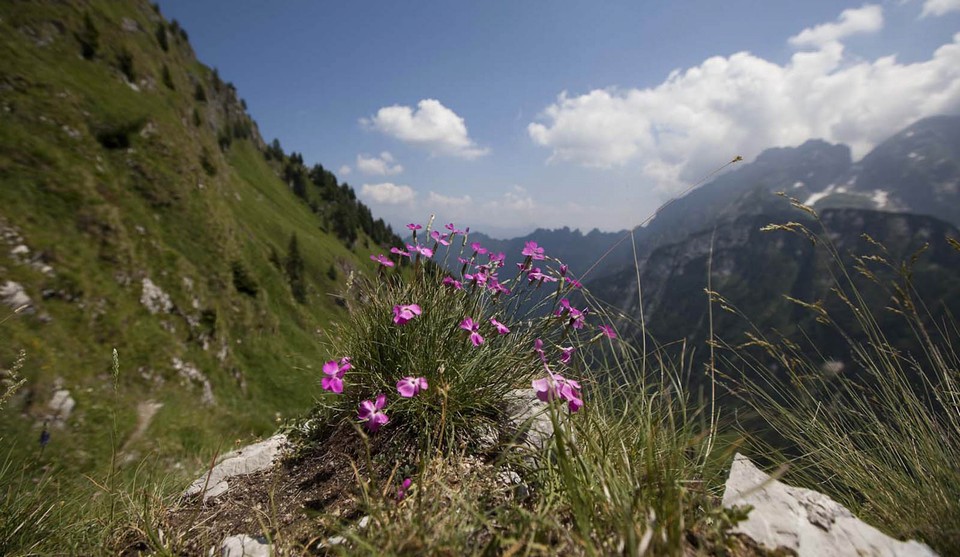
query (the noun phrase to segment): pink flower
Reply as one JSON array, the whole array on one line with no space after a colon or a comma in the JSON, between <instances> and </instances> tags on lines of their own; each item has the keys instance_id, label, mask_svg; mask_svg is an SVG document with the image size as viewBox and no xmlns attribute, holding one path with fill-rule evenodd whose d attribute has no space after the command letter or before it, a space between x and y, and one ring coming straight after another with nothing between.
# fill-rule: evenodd
<instances>
[{"instance_id":1,"label":"pink flower","mask_svg":"<svg viewBox=\"0 0 960 557\"><path fill-rule=\"evenodd\" d=\"M397 389L400 395L405 398L411 398L423 390L428 390L428 384L426 378L422 377L416 377L408 376L397 382Z\"/></svg>"},{"instance_id":2,"label":"pink flower","mask_svg":"<svg viewBox=\"0 0 960 557\"><path fill-rule=\"evenodd\" d=\"M417 316L421 315L421 309L419 305L415 304L408 305L395 305L393 309L394 317L394 323L398 325L403 325Z\"/></svg>"},{"instance_id":3,"label":"pink flower","mask_svg":"<svg viewBox=\"0 0 960 557\"><path fill-rule=\"evenodd\" d=\"M571 346L566 348L561 348L561 354L560 361L564 364L569 364L569 363L576 348Z\"/></svg>"},{"instance_id":4,"label":"pink flower","mask_svg":"<svg viewBox=\"0 0 960 557\"><path fill-rule=\"evenodd\" d=\"M406 225L406 226L409 230L414 231L422 229L422 226L418 224L412 223Z\"/></svg>"},{"instance_id":5,"label":"pink flower","mask_svg":"<svg viewBox=\"0 0 960 557\"><path fill-rule=\"evenodd\" d=\"M502 293L506 295L510 295L510 290L504 286L500 283L496 276L491 276L488 281L488 289L493 292Z\"/></svg>"},{"instance_id":6,"label":"pink flower","mask_svg":"<svg viewBox=\"0 0 960 557\"><path fill-rule=\"evenodd\" d=\"M382 265L386 267L393 267L395 264L382 254L375 256L370 254L370 259L378 262Z\"/></svg>"},{"instance_id":7,"label":"pink flower","mask_svg":"<svg viewBox=\"0 0 960 557\"><path fill-rule=\"evenodd\" d=\"M568 404L568 408L571 413L577 412L583 405L583 403L580 392L581 386L577 381L567 379L560 375L548 371L548 375L540 379L532 381L532 385L537 394L537 398L542 401L547 402L558 399L565 400Z\"/></svg>"},{"instance_id":8,"label":"pink flower","mask_svg":"<svg viewBox=\"0 0 960 557\"><path fill-rule=\"evenodd\" d=\"M463 288L462 283L456 280L449 276L447 276L442 281L444 285L449 286L455 289L462 290Z\"/></svg>"},{"instance_id":9,"label":"pink flower","mask_svg":"<svg viewBox=\"0 0 960 557\"><path fill-rule=\"evenodd\" d=\"M362 401L359 406L358 416L358 420L365 423L366 427L372 432L376 432L381 426L389 422L389 418L382 410L385 405L386 397L384 394L380 394L376 397L375 402L368 400Z\"/></svg>"},{"instance_id":10,"label":"pink flower","mask_svg":"<svg viewBox=\"0 0 960 557\"><path fill-rule=\"evenodd\" d=\"M407 247L411 253L415 252L420 254L425 257L429 258L433 256L433 250L429 248L422 246L418 245L412 245L408 244Z\"/></svg>"},{"instance_id":11,"label":"pink flower","mask_svg":"<svg viewBox=\"0 0 960 557\"><path fill-rule=\"evenodd\" d=\"M538 244L534 241L526 242L525 247L522 251L521 254L525 256L530 257L534 260L545 260L544 249L538 246Z\"/></svg>"},{"instance_id":12,"label":"pink flower","mask_svg":"<svg viewBox=\"0 0 960 557\"><path fill-rule=\"evenodd\" d=\"M484 254L489 253L487 249L482 247L482 246L479 242L475 242L471 244L471 247L475 253L480 254Z\"/></svg>"},{"instance_id":13,"label":"pink flower","mask_svg":"<svg viewBox=\"0 0 960 557\"><path fill-rule=\"evenodd\" d=\"M568 271L568 266L565 264L561 264L559 269L559 273L561 277L565 277Z\"/></svg>"},{"instance_id":14,"label":"pink flower","mask_svg":"<svg viewBox=\"0 0 960 557\"><path fill-rule=\"evenodd\" d=\"M412 480L409 478L405 478L397 492L396 501L402 501L405 497L409 489L412 484Z\"/></svg>"},{"instance_id":15,"label":"pink flower","mask_svg":"<svg viewBox=\"0 0 960 557\"><path fill-rule=\"evenodd\" d=\"M342 379L346 371L352 368L349 356L339 360L339 364L336 360L332 360L325 363L321 371L329 377L322 378L321 383L323 389L338 394L342 393L343 389L343 383Z\"/></svg>"},{"instance_id":16,"label":"pink flower","mask_svg":"<svg viewBox=\"0 0 960 557\"><path fill-rule=\"evenodd\" d=\"M536 267L529 271L528 276L528 281L532 283L532 282L536 281L545 282L557 282L558 279L550 276L543 273L539 267Z\"/></svg>"},{"instance_id":17,"label":"pink flower","mask_svg":"<svg viewBox=\"0 0 960 557\"><path fill-rule=\"evenodd\" d=\"M543 349L543 343L541 339L537 338L534 343L534 350L539 356L542 362L546 365L548 362Z\"/></svg>"},{"instance_id":18,"label":"pink flower","mask_svg":"<svg viewBox=\"0 0 960 557\"><path fill-rule=\"evenodd\" d=\"M585 322L585 314L587 310L578 310L571 305L568 299L563 299L560 303L563 309L558 309L554 314L558 316L563 315L563 313L568 313L570 318L570 323L574 329L581 329Z\"/></svg>"},{"instance_id":19,"label":"pink flower","mask_svg":"<svg viewBox=\"0 0 960 557\"><path fill-rule=\"evenodd\" d=\"M464 234L468 234L470 230L469 226L464 230L457 229L452 222L445 225L445 228L451 232L451 235Z\"/></svg>"},{"instance_id":20,"label":"pink flower","mask_svg":"<svg viewBox=\"0 0 960 557\"><path fill-rule=\"evenodd\" d=\"M611 339L617 338L617 335L615 331L612 326L606 325L600 325L599 328L602 332L606 336Z\"/></svg>"},{"instance_id":21,"label":"pink flower","mask_svg":"<svg viewBox=\"0 0 960 557\"><path fill-rule=\"evenodd\" d=\"M494 255L491 251L489 255L489 260L491 264L495 264L494 263L502 265L505 260L505 255L502 251Z\"/></svg>"},{"instance_id":22,"label":"pink flower","mask_svg":"<svg viewBox=\"0 0 960 557\"><path fill-rule=\"evenodd\" d=\"M473 283L473 284L482 286L486 284L487 280L487 276L482 270L474 274L465 274L464 279Z\"/></svg>"},{"instance_id":23,"label":"pink flower","mask_svg":"<svg viewBox=\"0 0 960 557\"><path fill-rule=\"evenodd\" d=\"M498 333L502 335L510 332L510 329L505 325L494 318L490 318L490 322L496 329Z\"/></svg>"},{"instance_id":24,"label":"pink flower","mask_svg":"<svg viewBox=\"0 0 960 557\"><path fill-rule=\"evenodd\" d=\"M466 317L459 325L460 328L470 332L470 340L474 346L478 346L484 343L484 338L479 333L479 324L475 322L470 317Z\"/></svg>"},{"instance_id":25,"label":"pink flower","mask_svg":"<svg viewBox=\"0 0 960 557\"><path fill-rule=\"evenodd\" d=\"M409 258L410 257L410 253L399 248L393 247L390 251L391 253Z\"/></svg>"},{"instance_id":26,"label":"pink flower","mask_svg":"<svg viewBox=\"0 0 960 557\"><path fill-rule=\"evenodd\" d=\"M575 279L571 278L566 278L567 282L574 288L578 289L582 288L582 283L579 281Z\"/></svg>"},{"instance_id":27,"label":"pink flower","mask_svg":"<svg viewBox=\"0 0 960 557\"><path fill-rule=\"evenodd\" d=\"M446 239L448 235L442 235L437 231L435 230L431 232L431 236L435 241L444 246L449 246L450 242Z\"/></svg>"}]
</instances>

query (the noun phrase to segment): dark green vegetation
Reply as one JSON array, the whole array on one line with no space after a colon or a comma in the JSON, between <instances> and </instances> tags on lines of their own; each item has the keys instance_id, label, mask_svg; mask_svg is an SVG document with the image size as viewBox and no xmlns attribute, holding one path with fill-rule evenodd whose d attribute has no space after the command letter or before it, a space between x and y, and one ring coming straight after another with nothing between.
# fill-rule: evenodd
<instances>
[{"instance_id":1,"label":"dark green vegetation","mask_svg":"<svg viewBox=\"0 0 960 557\"><path fill-rule=\"evenodd\" d=\"M60 477L94 488L80 473L96 478L117 467L132 470L146 455L160 455L147 466L191 477L219 446L274 431L278 421L302 414L313 402L324 353L318 337L343 311L334 296L350 273L371 268L368 252L397 240L390 229L357 200L353 190L319 165L308 169L301 156L265 144L233 86L196 59L183 29L146 2L13 2L0 8L0 287L10 281L22 286L30 306L12 317L17 301L8 297L0 312L4 342L0 344L0 367L10 367L21 349L27 354L20 373L27 383L6 405L0 436L13 458L72 472ZM66 421L50 420L50 442L39 457L38 437L55 389L67 389L76 406ZM120 365L114 389L110 351L119 351ZM161 405L151 420L147 402Z\"/></svg>"}]
</instances>

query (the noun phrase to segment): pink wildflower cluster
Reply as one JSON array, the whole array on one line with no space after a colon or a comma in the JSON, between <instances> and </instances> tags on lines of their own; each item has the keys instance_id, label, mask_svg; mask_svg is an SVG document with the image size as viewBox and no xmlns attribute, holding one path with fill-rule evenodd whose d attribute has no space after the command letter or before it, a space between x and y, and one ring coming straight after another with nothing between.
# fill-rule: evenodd
<instances>
[{"instance_id":1,"label":"pink wildflower cluster","mask_svg":"<svg viewBox=\"0 0 960 557\"><path fill-rule=\"evenodd\" d=\"M423 257L429 259L433 257L439 246L450 246L453 236L469 232L469 228L462 230L455 228L452 223L445 226L451 232L444 234L435 230L428 235L434 242L432 248L417 242L417 231L422 230L423 226L416 223L411 223L405 226L413 233L411 243L404 244L406 248L392 247L389 252L396 256L397 262L404 258L411 259ZM376 256L370 255L371 259L386 267L395 267L395 262L382 254Z\"/></svg>"},{"instance_id":2,"label":"pink wildflower cluster","mask_svg":"<svg viewBox=\"0 0 960 557\"><path fill-rule=\"evenodd\" d=\"M505 253L493 253L478 242L469 243L470 252L462 253L457 259L462 266L458 278L454 274L443 276L442 285L452 291L488 292L493 296L509 296L512 291L499 279L499 271L504 267ZM582 288L582 284L571 275L567 266L561 263L556 271L546 265L548 258L544 249L534 241L526 243L520 254L526 258L518 266L520 271L515 282L540 286L546 283L558 283L555 296L559 299L565 287ZM392 267L403 258L432 258L441 246L449 249L455 236L463 235L463 248L467 247L466 236L470 229L460 230L451 222L444 226L445 231L427 229L422 240L428 242L432 240L432 247L419 243L417 232L424 228L418 224L412 223L406 226L412 233L412 239L403 248L393 247L389 252L397 257L394 261L382 254L370 255L371 259L386 267ZM570 412L577 412L583 405L580 383L552 370L542 340L536 339L534 349L546 370L546 375L531 382L538 398L543 401L564 400ZM471 316L463 316L457 327L466 332L466 337L474 347L479 347L497 335L505 335L511 332L508 326L494 317L489 317L489 328L483 320L476 320ZM384 410L387 400L383 393L373 399L361 402L358 417L372 432L390 421ZM566 329L582 330L586 325L588 309L575 307L568 298L562 298L554 314ZM333 361L324 366L324 388L340 394L343 390L343 378L345 371L350 369L349 357L338 362ZM427 378L408 376L399 380L396 385L397 391L402 398L411 398L428 389ZM393 324L403 326L422 315L422 309L417 303L394 305L393 310ZM556 346L558 365L570 366L576 351L574 346ZM616 338L616 333L611 325L599 325L599 332L593 340L603 337ZM398 499L402 498L409 485L405 482L398 494Z\"/></svg>"},{"instance_id":3,"label":"pink wildflower cluster","mask_svg":"<svg viewBox=\"0 0 960 557\"><path fill-rule=\"evenodd\" d=\"M365 400L360 403L357 418L361 422L372 432L378 431L380 427L388 423L390 419L384 410L387 400L386 394L380 393L372 400ZM350 358L342 358L339 363L335 360L326 363L322 371L329 376L323 378L322 385L324 389L340 395L343 391L343 378L346 371L351 369ZM411 398L428 389L428 383L426 377L419 377L407 376L398 381L396 387L400 397Z\"/></svg>"},{"instance_id":4,"label":"pink wildflower cluster","mask_svg":"<svg viewBox=\"0 0 960 557\"><path fill-rule=\"evenodd\" d=\"M365 425L369 431L376 432L381 427L389 422L389 418L384 409L387 402L386 394L380 393L372 400L365 400L360 403L357 415L357 419ZM323 373L327 376L322 379L321 384L323 389L338 394L344 393L344 377L347 371L353 368L350 357L345 357L338 360L332 360L325 363L323 367ZM425 377L406 376L396 383L396 388L400 396L404 398L411 398L430 387ZM415 304L397 305L393 308L393 322L398 325L403 325L423 313L420 306Z\"/></svg>"}]
</instances>

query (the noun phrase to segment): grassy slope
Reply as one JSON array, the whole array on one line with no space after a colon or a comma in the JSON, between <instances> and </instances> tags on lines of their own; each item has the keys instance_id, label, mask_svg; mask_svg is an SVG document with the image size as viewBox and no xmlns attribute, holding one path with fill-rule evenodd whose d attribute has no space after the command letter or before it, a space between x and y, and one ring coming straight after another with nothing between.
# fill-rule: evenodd
<instances>
[{"instance_id":1,"label":"grassy slope","mask_svg":"<svg viewBox=\"0 0 960 557\"><path fill-rule=\"evenodd\" d=\"M6 4L0 13L0 218L56 271L51 278L7 254L13 246L0 246L0 279L20 282L36 305L36 315L19 315L1 324L0 365L10 365L21 348L27 352L27 389L6 409L0 436L32 453L41 416L59 378L78 404L65 429L55 430L44 459L81 471L99 470L109 461L112 413L116 409L121 443L135 428L137 402L148 398L164 404L144 438L128 449L133 457L156 448L169 460L188 461L187 470L206 460L218 440L265 434L275 427L275 414L293 417L311 404L323 351L315 333L341 312L326 293L339 287L325 275L331 264L355 268L358 258L319 228L319 220L284 185L251 140L235 140L225 153L216 144L229 112L241 110L224 83L217 86L210 70L196 60L187 42L169 32L169 51L162 51L153 32L162 19L144 2L101 2L78 3L39 2ZM285 274L268 261L271 248L284 258L291 233L298 237L310 294L309 303L300 305L292 298ZM143 277L148 277L171 296L174 313L151 315L139 302ZM199 384L182 381L171 364L174 356L195 365L209 378L217 403L204 407ZM87 11L99 32L99 47L94 60L82 60L76 35ZM136 127L128 149L105 149L95 134L127 124ZM256 299L238 292L232 284L231 263L240 261L260 286ZM122 48L132 53L139 92L128 85L115 60ZM111 348L120 351L119 399L115 403L111 377ZM169 67L175 90L163 85L162 65ZM194 99L195 82L203 84L209 100ZM216 169L212 177L200 164L205 152ZM124 31L123 17L136 21L141 30ZM194 108L202 118L200 127L193 124ZM222 363L217 355L225 346L228 350ZM44 289L59 293L45 299Z\"/></svg>"}]
</instances>

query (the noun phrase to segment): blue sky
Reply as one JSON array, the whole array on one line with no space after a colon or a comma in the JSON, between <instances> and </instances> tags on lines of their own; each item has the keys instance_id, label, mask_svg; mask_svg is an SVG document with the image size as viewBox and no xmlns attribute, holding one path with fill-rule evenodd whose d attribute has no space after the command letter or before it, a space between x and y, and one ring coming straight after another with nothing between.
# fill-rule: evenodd
<instances>
[{"instance_id":1,"label":"blue sky","mask_svg":"<svg viewBox=\"0 0 960 557\"><path fill-rule=\"evenodd\" d=\"M397 227L432 214L500 236L523 234L539 226L615 230L639 224L661 203L738 154L751 161L765 147L797 145L813 137L852 144L855 157L918 117L960 111L960 0L901 0L873 3L810 0L805 2L715 1L330 2L313 0L236 0L226 1L160 0L161 12L184 25L199 58L237 86L266 139L279 138L284 148L302 153L306 162L323 164L353 186L374 212Z\"/></svg>"}]
</instances>

